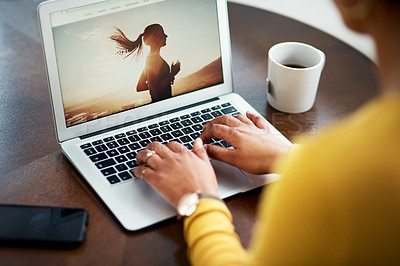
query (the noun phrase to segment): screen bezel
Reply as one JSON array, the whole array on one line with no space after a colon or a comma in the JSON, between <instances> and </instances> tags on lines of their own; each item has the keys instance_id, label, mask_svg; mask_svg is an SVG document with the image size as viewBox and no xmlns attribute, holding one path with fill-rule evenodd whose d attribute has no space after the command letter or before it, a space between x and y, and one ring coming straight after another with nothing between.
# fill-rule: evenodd
<instances>
[{"instance_id":1,"label":"screen bezel","mask_svg":"<svg viewBox=\"0 0 400 266\"><path fill-rule=\"evenodd\" d=\"M41 3L38 8L38 16L41 29L43 50L44 54L54 119L57 139L59 143L71 139L99 131L159 114L173 109L220 96L233 91L231 64L231 54L229 28L227 6L226 0L215 0L217 4L217 10L220 47L222 63L223 83L207 88L202 89L185 94L179 95L163 101L149 104L79 124L68 127L66 125L64 109L62 98L61 86L59 82L58 69L52 30L50 14L54 12L96 3L107 2L96 0L60 0L56 1L50 1Z\"/></svg>"}]
</instances>

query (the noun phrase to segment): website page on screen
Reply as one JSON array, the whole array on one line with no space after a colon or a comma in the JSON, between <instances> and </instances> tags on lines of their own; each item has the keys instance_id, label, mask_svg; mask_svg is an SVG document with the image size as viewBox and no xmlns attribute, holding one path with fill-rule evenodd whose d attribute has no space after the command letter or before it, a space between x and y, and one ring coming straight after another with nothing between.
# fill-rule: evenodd
<instances>
[{"instance_id":1,"label":"website page on screen","mask_svg":"<svg viewBox=\"0 0 400 266\"><path fill-rule=\"evenodd\" d=\"M66 125L69 127L147 104L223 83L223 79L216 0L150 0L136 1L107 1L83 7L51 13L51 18Z\"/></svg>"}]
</instances>

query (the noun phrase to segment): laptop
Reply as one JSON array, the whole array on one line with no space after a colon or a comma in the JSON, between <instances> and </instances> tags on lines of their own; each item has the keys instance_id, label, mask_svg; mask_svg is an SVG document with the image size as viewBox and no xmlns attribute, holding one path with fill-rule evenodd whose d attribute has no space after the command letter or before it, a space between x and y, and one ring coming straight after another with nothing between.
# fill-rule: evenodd
<instances>
[{"instance_id":1,"label":"laptop","mask_svg":"<svg viewBox=\"0 0 400 266\"><path fill-rule=\"evenodd\" d=\"M58 0L45 2L39 5L38 13L57 139L63 152L115 216L124 228L130 231L139 230L177 215L175 209L171 206L144 181L133 176L132 171L137 165L135 154L152 141L168 142L177 140L191 150L194 139L200 135L203 125L215 117L250 112L258 113L242 98L233 92L230 41L226 1L219 0ZM278 178L276 174L258 176L249 174L219 161L211 160L218 179L220 196L224 198L259 187ZM211 144L232 148L228 142L212 138ZM269 124L272 133L288 143L287 139Z\"/></svg>"}]
</instances>

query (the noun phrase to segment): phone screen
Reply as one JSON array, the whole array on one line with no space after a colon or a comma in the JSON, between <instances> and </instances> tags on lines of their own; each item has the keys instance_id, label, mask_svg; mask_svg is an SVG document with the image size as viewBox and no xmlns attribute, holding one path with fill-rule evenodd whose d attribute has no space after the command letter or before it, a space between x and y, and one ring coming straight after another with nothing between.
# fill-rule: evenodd
<instances>
[{"instance_id":1,"label":"phone screen","mask_svg":"<svg viewBox=\"0 0 400 266\"><path fill-rule=\"evenodd\" d=\"M53 207L35 206L13 205L4 205L0 204L0 245L18 245L40 247L38 246L49 247L67 247L65 248L75 247L82 243L86 234L86 228L88 220L88 213L83 209L75 208Z\"/></svg>"}]
</instances>

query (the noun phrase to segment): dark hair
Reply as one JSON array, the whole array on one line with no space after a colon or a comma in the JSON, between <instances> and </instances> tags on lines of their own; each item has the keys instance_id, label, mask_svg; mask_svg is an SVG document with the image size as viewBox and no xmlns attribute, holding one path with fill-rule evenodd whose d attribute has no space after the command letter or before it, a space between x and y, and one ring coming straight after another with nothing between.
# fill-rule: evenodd
<instances>
[{"instance_id":1,"label":"dark hair","mask_svg":"<svg viewBox=\"0 0 400 266\"><path fill-rule=\"evenodd\" d=\"M132 41L127 37L126 36L121 29L117 28L115 28L117 32L113 35L109 37L109 38L117 43L117 48L119 49L118 53L120 54L124 54L125 52L129 53L125 56L125 58L131 55L136 51L136 54L133 55L138 59L142 53L143 39L145 39L155 31L160 29L163 30L162 26L159 24L151 24L145 28L144 32L140 34L136 40Z\"/></svg>"},{"instance_id":2,"label":"dark hair","mask_svg":"<svg viewBox=\"0 0 400 266\"><path fill-rule=\"evenodd\" d=\"M117 28L116 29L117 33L109 37L109 38L117 43L117 48L119 49L119 53L122 54L125 52L129 53L125 56L125 58L129 56L135 52L136 51L135 57L138 58L142 53L142 44L143 46L142 38L144 34L143 33L139 35L137 39L134 41L132 41L128 38L126 36L122 31L121 29Z\"/></svg>"}]
</instances>

